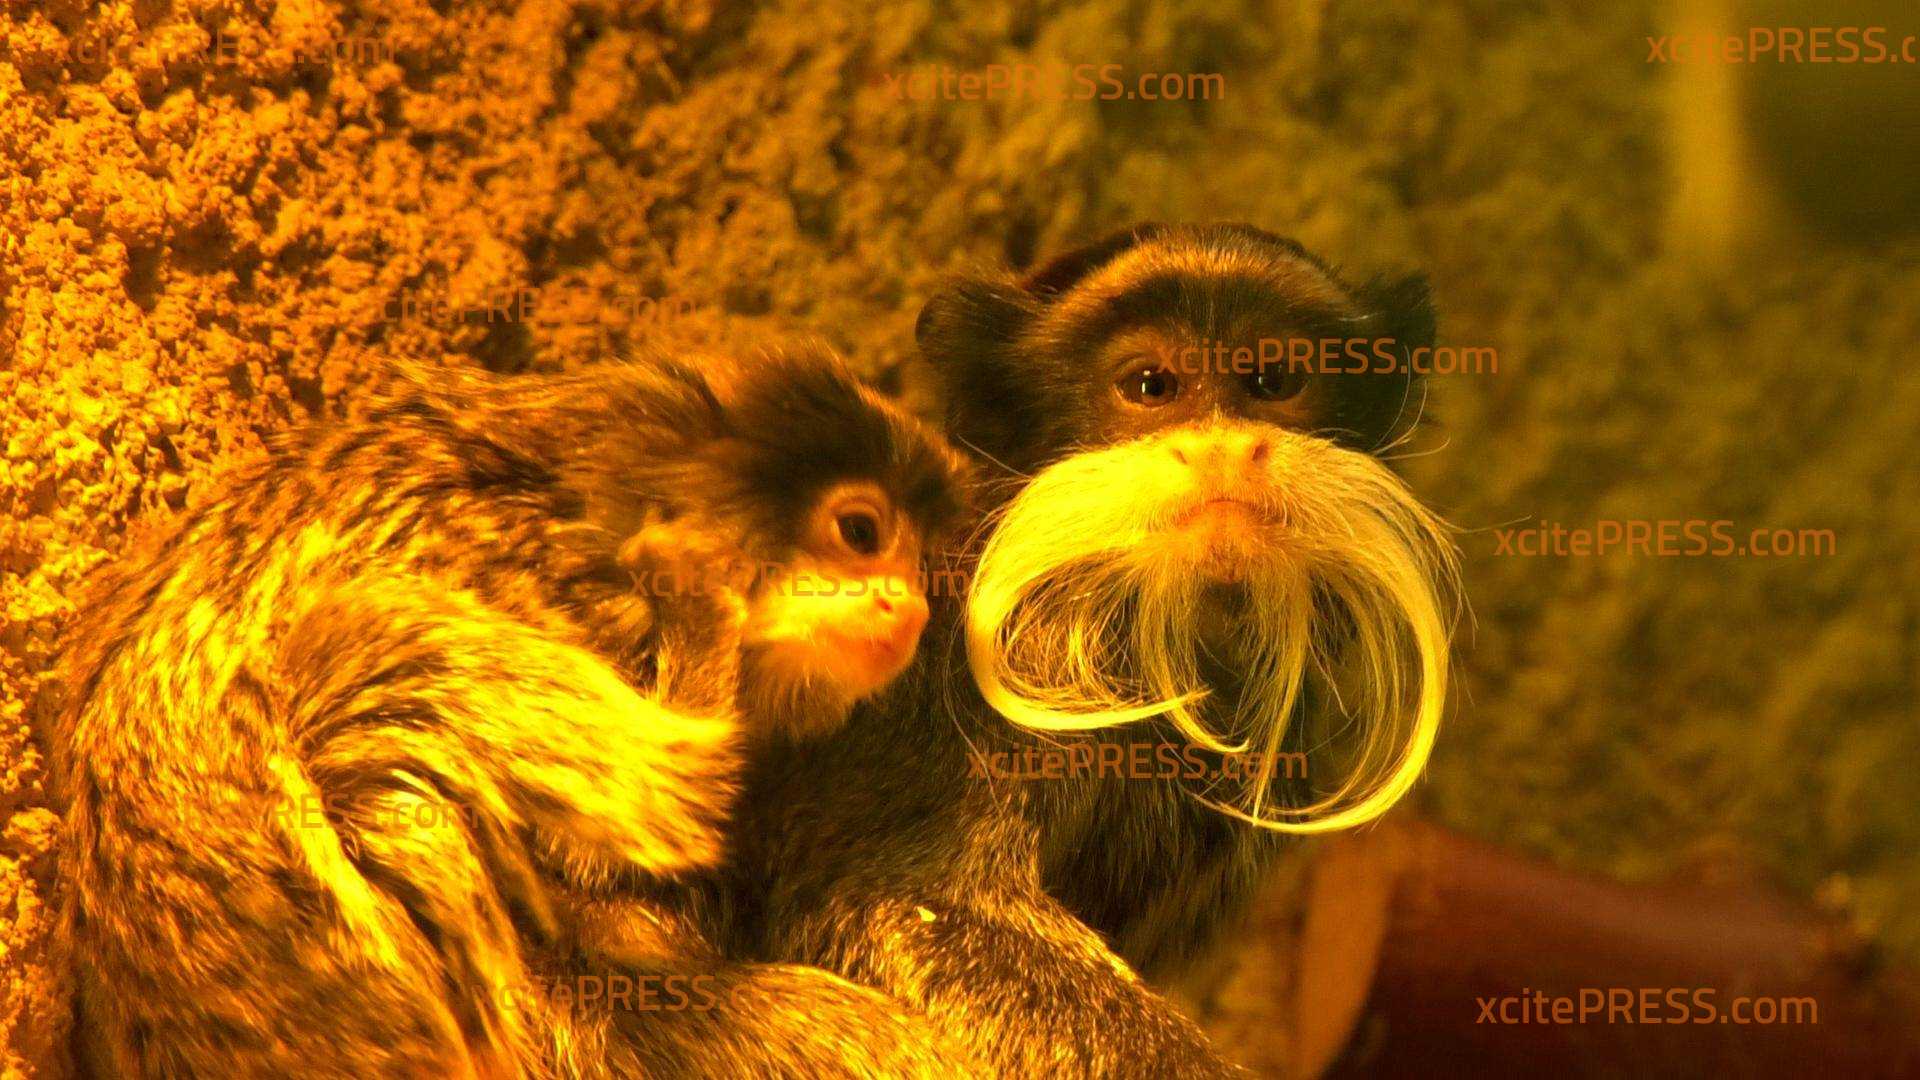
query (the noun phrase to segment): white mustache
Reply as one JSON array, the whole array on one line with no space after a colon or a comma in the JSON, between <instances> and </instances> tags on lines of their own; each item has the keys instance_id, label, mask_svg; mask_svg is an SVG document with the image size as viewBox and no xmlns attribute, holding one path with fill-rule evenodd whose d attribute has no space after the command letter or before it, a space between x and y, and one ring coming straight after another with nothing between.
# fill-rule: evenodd
<instances>
[{"instance_id":1,"label":"white mustache","mask_svg":"<svg viewBox=\"0 0 1920 1080\"><path fill-rule=\"evenodd\" d=\"M970 666L985 700L1014 723L1037 730L1087 731L1166 715L1190 741L1227 754L1258 747L1273 761L1310 676L1331 692L1336 709L1359 726L1353 762L1333 792L1302 808L1269 807L1270 769L1255 777L1240 805L1208 804L1253 824L1286 832L1313 833L1349 827L1379 817L1413 786L1430 753L1445 703L1458 558L1444 524L1377 460L1317 438L1262 428L1273 452L1253 475L1227 478L1227 488L1203 483L1155 437L1073 455L1041 471L996 516L969 595L966 636ZM1202 630L1220 609L1216 578L1182 557L1183 516L1218 495L1249 504L1259 533L1254 552L1234 574L1248 601L1232 620L1228 654L1242 688L1227 732L1249 733L1236 742L1209 728L1197 709L1210 695L1201 675Z\"/></svg>"}]
</instances>

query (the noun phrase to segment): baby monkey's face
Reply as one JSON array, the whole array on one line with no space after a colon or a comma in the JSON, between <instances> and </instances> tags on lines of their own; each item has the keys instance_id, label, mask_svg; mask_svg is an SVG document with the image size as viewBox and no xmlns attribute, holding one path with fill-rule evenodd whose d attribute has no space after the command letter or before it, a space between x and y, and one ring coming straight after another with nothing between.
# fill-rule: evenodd
<instances>
[{"instance_id":1,"label":"baby monkey's face","mask_svg":"<svg viewBox=\"0 0 1920 1080\"><path fill-rule=\"evenodd\" d=\"M923 562L927 542L922 530L877 483L847 480L830 486L814 501L804 521L797 550L778 567L761 577L750 596L743 632L746 692L760 707L778 715L778 725L796 734L813 734L840 722L854 703L882 689L905 669L913 656L929 614Z\"/></svg>"}]
</instances>

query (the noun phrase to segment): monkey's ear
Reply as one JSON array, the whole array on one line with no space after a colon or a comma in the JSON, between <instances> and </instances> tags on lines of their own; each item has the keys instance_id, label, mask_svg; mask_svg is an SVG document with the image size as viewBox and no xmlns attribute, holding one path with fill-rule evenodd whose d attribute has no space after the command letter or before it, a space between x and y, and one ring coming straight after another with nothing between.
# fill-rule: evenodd
<instances>
[{"instance_id":1,"label":"monkey's ear","mask_svg":"<svg viewBox=\"0 0 1920 1080\"><path fill-rule=\"evenodd\" d=\"M1018 340L1040 312L1040 303L1017 283L968 277L931 296L917 319L915 334L920 351L935 372L946 411L948 432L957 440L996 456L1009 452L1018 433L1033 430L1032 415L1036 405L1032 391L1033 371L1024 370L1018 356Z\"/></svg>"},{"instance_id":2,"label":"monkey's ear","mask_svg":"<svg viewBox=\"0 0 1920 1080\"><path fill-rule=\"evenodd\" d=\"M1391 374L1341 382L1342 392L1335 410L1337 425L1357 435L1363 449L1370 451L1388 444L1425 416L1422 376L1412 370L1411 351L1433 345L1436 333L1436 316L1427 279L1423 275L1413 274L1402 277L1376 278L1358 290L1372 338L1393 340L1392 353L1400 360L1400 370Z\"/></svg>"},{"instance_id":3,"label":"monkey's ear","mask_svg":"<svg viewBox=\"0 0 1920 1080\"><path fill-rule=\"evenodd\" d=\"M1376 279L1362 290L1363 301L1379 321L1381 337L1392 337L1402 349L1433 346L1437 328L1437 320L1431 297L1431 289L1426 276L1417 273L1397 278Z\"/></svg>"},{"instance_id":4,"label":"monkey's ear","mask_svg":"<svg viewBox=\"0 0 1920 1080\"><path fill-rule=\"evenodd\" d=\"M926 358L937 366L951 361L955 350L973 351L981 347L1000 348L1012 343L1040 308L1017 284L980 278L963 278L946 286L929 298L916 320L915 338Z\"/></svg>"}]
</instances>

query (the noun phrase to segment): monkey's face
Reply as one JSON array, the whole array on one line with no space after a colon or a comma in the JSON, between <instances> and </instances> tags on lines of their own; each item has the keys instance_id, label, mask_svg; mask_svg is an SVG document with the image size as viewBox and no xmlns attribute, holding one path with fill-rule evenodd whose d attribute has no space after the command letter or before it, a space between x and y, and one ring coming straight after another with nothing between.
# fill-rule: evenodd
<instances>
[{"instance_id":1,"label":"monkey's face","mask_svg":"<svg viewBox=\"0 0 1920 1080\"><path fill-rule=\"evenodd\" d=\"M922 564L925 549L964 520L968 503L967 462L935 432L863 383L831 351L808 346L772 351L750 360L673 368L677 385L693 387L709 418L686 436L686 468L650 477L647 490L671 490L690 513L721 522L741 556L754 566L741 633L740 705L751 729L805 736L824 733L844 721L857 701L878 691L908 666L929 615Z\"/></svg>"},{"instance_id":2,"label":"monkey's face","mask_svg":"<svg viewBox=\"0 0 1920 1080\"><path fill-rule=\"evenodd\" d=\"M1312 777L1321 795L1310 807L1270 807L1268 776L1254 778L1235 813L1287 831L1322 831L1378 815L1413 784L1430 747L1444 695L1449 630L1442 597L1454 568L1442 525L1370 451L1390 439L1414 390L1405 375L1323 374L1252 364L1263 340L1362 334L1413 347L1425 316L1394 312L1341 284L1323 267L1279 239L1229 229L1156 233L1066 257L1019 284L965 293L922 317L923 346L947 370L956 400L993 384L1001 398L955 402L956 435L1030 473L998 508L970 590L966 635L971 669L986 699L1014 722L1049 730L1089 729L1165 715L1191 740L1220 750L1259 749L1270 763L1310 686L1357 731L1338 778ZM1024 430L994 421L1003 415L1026 421Z\"/></svg>"},{"instance_id":3,"label":"monkey's face","mask_svg":"<svg viewBox=\"0 0 1920 1080\"><path fill-rule=\"evenodd\" d=\"M904 670L912 658L929 614L922 569L923 547L920 529L876 483L854 481L836 483L817 499L803 521L797 550L777 571L762 578L751 596L743 640L749 694L780 706L762 709L794 734L813 734L843 719L852 704L884 687Z\"/></svg>"}]
</instances>

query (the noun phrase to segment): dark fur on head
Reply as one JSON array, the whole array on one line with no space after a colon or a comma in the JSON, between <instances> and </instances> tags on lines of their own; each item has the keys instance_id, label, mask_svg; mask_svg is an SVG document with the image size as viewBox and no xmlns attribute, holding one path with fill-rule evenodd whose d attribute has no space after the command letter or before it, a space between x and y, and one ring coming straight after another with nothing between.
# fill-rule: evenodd
<instances>
[{"instance_id":1,"label":"dark fur on head","mask_svg":"<svg viewBox=\"0 0 1920 1080\"><path fill-rule=\"evenodd\" d=\"M1377 279L1355 288L1342 281L1333 268L1292 240L1245 224L1144 224L1116 232L1016 277L965 279L927 302L915 329L922 352L937 370L947 391L949 432L1000 460L1024 469L1036 465L1030 448L1064 449L1076 443L1078 414L1088 406L1084 389L1060 378L1088 348L1122 330L1148 322L1193 341L1251 335L1394 339L1399 355L1434 341L1435 317L1425 279L1418 275ZM1372 452L1404 432L1418 415L1419 391L1412 374L1323 376L1330 393L1317 419L1319 428L1344 446ZM1062 312L1062 299L1122 261L1134 264L1123 290ZM1051 365L1037 369L1023 358L1039 355L1055 357Z\"/></svg>"},{"instance_id":2,"label":"dark fur on head","mask_svg":"<svg viewBox=\"0 0 1920 1080\"><path fill-rule=\"evenodd\" d=\"M962 516L966 463L912 416L859 381L843 361L823 347L801 346L767 351L749 362L724 358L654 356L601 370L591 377L603 387L594 408L551 419L587 427L571 440L554 440L551 432L538 433L540 440L586 451L565 467L576 474L617 535L638 524L633 514L693 510L749 521L745 540L762 548L755 556L776 561L799 542L795 531L807 508L830 484L851 479L868 479L890 494L924 536L939 537Z\"/></svg>"}]
</instances>

